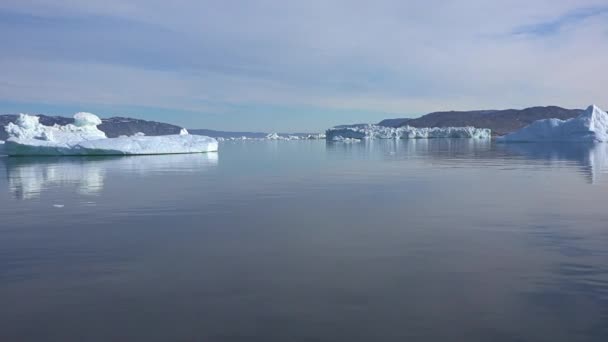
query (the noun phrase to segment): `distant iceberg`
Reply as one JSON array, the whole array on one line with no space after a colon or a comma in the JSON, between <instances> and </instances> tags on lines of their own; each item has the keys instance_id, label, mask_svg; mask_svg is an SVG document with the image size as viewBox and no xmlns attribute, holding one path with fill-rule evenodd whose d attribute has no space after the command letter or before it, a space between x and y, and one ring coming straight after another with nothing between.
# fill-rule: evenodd
<instances>
[{"instance_id":1,"label":"distant iceberg","mask_svg":"<svg viewBox=\"0 0 608 342\"><path fill-rule=\"evenodd\" d=\"M156 136L146 136L142 134L137 134L133 136L123 136L116 138L109 138L97 127L102 121L94 114L81 112L74 115L74 124L47 126L40 123L38 117L24 114L20 114L16 123L9 123L5 128L9 138L4 145L5 153L9 155L127 155L197 153L217 151L218 144L216 140L207 136L190 135L184 130L178 135Z\"/></svg>"},{"instance_id":2,"label":"distant iceberg","mask_svg":"<svg viewBox=\"0 0 608 342\"><path fill-rule=\"evenodd\" d=\"M351 139L419 139L442 138L466 138L487 139L491 138L491 129L468 127L446 127L418 128L407 126L397 128L374 125L358 125L356 126L346 126L331 128L326 131L326 139L329 141L347 141Z\"/></svg>"},{"instance_id":3,"label":"distant iceberg","mask_svg":"<svg viewBox=\"0 0 608 342\"><path fill-rule=\"evenodd\" d=\"M217 137L216 139L221 142L228 141L263 141L272 140L276 141L279 140L283 141L304 140L321 140L325 139L325 134L318 134L296 135L280 135L277 133L270 133L263 137L249 137L245 136L237 137Z\"/></svg>"},{"instance_id":4,"label":"distant iceberg","mask_svg":"<svg viewBox=\"0 0 608 342\"><path fill-rule=\"evenodd\" d=\"M552 119L539 120L519 130L498 138L498 142L608 142L608 114L595 105L590 105L580 116L568 120Z\"/></svg>"}]
</instances>

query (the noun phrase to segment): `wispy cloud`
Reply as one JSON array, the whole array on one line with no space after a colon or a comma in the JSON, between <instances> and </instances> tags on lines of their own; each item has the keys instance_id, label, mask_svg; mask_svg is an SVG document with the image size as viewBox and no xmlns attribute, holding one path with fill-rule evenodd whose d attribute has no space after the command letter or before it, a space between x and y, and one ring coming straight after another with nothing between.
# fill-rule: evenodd
<instances>
[{"instance_id":1,"label":"wispy cloud","mask_svg":"<svg viewBox=\"0 0 608 342\"><path fill-rule=\"evenodd\" d=\"M557 34L562 28L579 24L587 19L598 16L608 14L608 6L602 7L580 8L568 12L554 19L533 24L519 27L512 31L512 34L517 35L536 35L540 36Z\"/></svg>"}]
</instances>

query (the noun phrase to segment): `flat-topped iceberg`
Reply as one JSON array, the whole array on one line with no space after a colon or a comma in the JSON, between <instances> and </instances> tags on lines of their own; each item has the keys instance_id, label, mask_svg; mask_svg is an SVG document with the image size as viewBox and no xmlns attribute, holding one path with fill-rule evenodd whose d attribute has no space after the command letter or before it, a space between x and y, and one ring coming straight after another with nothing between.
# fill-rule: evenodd
<instances>
[{"instance_id":1,"label":"flat-topped iceberg","mask_svg":"<svg viewBox=\"0 0 608 342\"><path fill-rule=\"evenodd\" d=\"M100 131L97 127L102 121L94 114L81 112L74 115L74 124L47 126L40 123L38 117L24 114L20 114L15 123L9 123L5 128L9 137L4 146L5 153L12 156L23 155L129 155L199 153L217 151L218 144L216 140L207 136L190 135L184 130L178 135L154 136L146 136L139 134L132 136L123 136L116 138L107 138L104 132Z\"/></svg>"},{"instance_id":2,"label":"flat-topped iceberg","mask_svg":"<svg viewBox=\"0 0 608 342\"><path fill-rule=\"evenodd\" d=\"M578 117L566 120L554 119L550 119L538 120L519 130L499 138L499 142L608 142L608 114L595 105L591 105Z\"/></svg>"},{"instance_id":3,"label":"flat-topped iceberg","mask_svg":"<svg viewBox=\"0 0 608 342\"><path fill-rule=\"evenodd\" d=\"M343 141L347 139L419 139L442 138L466 138L487 139L491 138L491 129L468 127L446 127L418 128L407 126L397 128L374 125L361 125L359 126L339 127L331 128L326 131L326 139L329 141Z\"/></svg>"}]
</instances>

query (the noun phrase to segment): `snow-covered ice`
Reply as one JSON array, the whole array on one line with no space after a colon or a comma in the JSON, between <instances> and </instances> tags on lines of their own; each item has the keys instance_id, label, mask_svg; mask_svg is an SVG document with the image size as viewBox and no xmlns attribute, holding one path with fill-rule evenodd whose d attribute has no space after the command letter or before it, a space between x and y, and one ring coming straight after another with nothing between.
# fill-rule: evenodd
<instances>
[{"instance_id":1,"label":"snow-covered ice","mask_svg":"<svg viewBox=\"0 0 608 342\"><path fill-rule=\"evenodd\" d=\"M595 105L591 105L578 117L566 120L554 119L550 119L538 120L519 130L496 139L501 142L601 142L608 142L608 114Z\"/></svg>"},{"instance_id":2,"label":"snow-covered ice","mask_svg":"<svg viewBox=\"0 0 608 342\"><path fill-rule=\"evenodd\" d=\"M331 128L326 131L326 139L329 141L343 141L346 139L415 139L441 138L466 138L487 139L491 138L491 129L468 127L449 127L441 128L437 127L429 128L418 128L407 126L396 128L373 125L356 126Z\"/></svg>"},{"instance_id":3,"label":"snow-covered ice","mask_svg":"<svg viewBox=\"0 0 608 342\"><path fill-rule=\"evenodd\" d=\"M52 143L70 145L85 140L103 139L106 138L105 133L99 130L96 126L102 122L98 117L93 114L80 112L74 115L75 123L62 126L58 125L50 126L46 126L40 123L38 117L24 114L20 114L15 123L10 123L4 128L9 137L7 141L7 149L10 141L17 142L25 142L30 141L47 142L46 146Z\"/></svg>"},{"instance_id":4,"label":"snow-covered ice","mask_svg":"<svg viewBox=\"0 0 608 342\"><path fill-rule=\"evenodd\" d=\"M266 135L265 139L270 140L282 140L283 138L276 133L268 133L270 134Z\"/></svg>"},{"instance_id":5,"label":"snow-covered ice","mask_svg":"<svg viewBox=\"0 0 608 342\"><path fill-rule=\"evenodd\" d=\"M127 155L196 153L217 151L218 145L216 140L207 136L189 135L185 129L178 135L154 136L146 136L142 134L136 134L130 137L107 138L105 134L96 127L102 122L96 115L89 113L76 113L74 117L74 124L47 126L40 124L38 117L24 114L20 114L16 123L9 123L5 128L9 137L4 146L6 154L11 155Z\"/></svg>"}]
</instances>

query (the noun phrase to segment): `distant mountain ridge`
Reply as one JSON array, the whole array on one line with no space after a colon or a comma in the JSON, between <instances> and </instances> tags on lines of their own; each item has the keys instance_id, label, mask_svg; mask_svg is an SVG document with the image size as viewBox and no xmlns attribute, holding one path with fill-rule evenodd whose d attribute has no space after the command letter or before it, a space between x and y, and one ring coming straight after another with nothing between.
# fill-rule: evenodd
<instances>
[{"instance_id":1,"label":"distant mountain ridge","mask_svg":"<svg viewBox=\"0 0 608 342\"><path fill-rule=\"evenodd\" d=\"M170 124L153 121L122 117L113 117L111 118L102 119L102 124L97 127L111 138L123 135L130 136L140 132L146 135L151 136L168 135L177 134L181 131L182 127ZM55 124L62 125L70 124L74 122L73 118L69 118L60 116L50 116L38 114L40 123L50 126ZM4 128L9 122L15 122L18 116L14 114L9 114L5 115L0 115L0 140L5 140L8 138Z\"/></svg>"},{"instance_id":2,"label":"distant mountain ridge","mask_svg":"<svg viewBox=\"0 0 608 342\"><path fill-rule=\"evenodd\" d=\"M377 125L389 127L399 127L407 125L414 127L454 127L473 126L477 128L488 128L492 130L493 135L504 135L524 127L537 120L555 118L564 120L579 116L585 111L581 109L567 109L556 106L541 106L522 109L458 111L445 111L429 113L418 118L403 118L387 119L380 121ZM102 119L102 124L98 126L109 137L117 137L123 135L133 135L139 132L152 136L178 134L183 127L166 123L123 117L113 117ZM263 132L241 132L221 131L205 129L189 129L190 134L204 135L212 137L231 138L236 137L263 138L269 133ZM52 125L57 124L62 125L73 123L73 119L60 116L50 116L39 114L40 122L45 125ZM13 114L0 115L0 140L7 140L7 135L3 128L7 123L16 121L17 115ZM278 133L282 135L305 136L310 133ZM342 125L339 127L361 126L361 124Z\"/></svg>"},{"instance_id":3,"label":"distant mountain ridge","mask_svg":"<svg viewBox=\"0 0 608 342\"><path fill-rule=\"evenodd\" d=\"M473 126L477 128L488 128L492 130L493 135L503 135L514 131L524 127L535 121L543 119L554 118L565 120L576 117L585 111L581 109L567 109L556 106L539 106L522 109L460 111L446 111L429 113L418 118L384 119L378 125L390 127L399 127L408 125L414 127L452 127Z\"/></svg>"}]
</instances>

